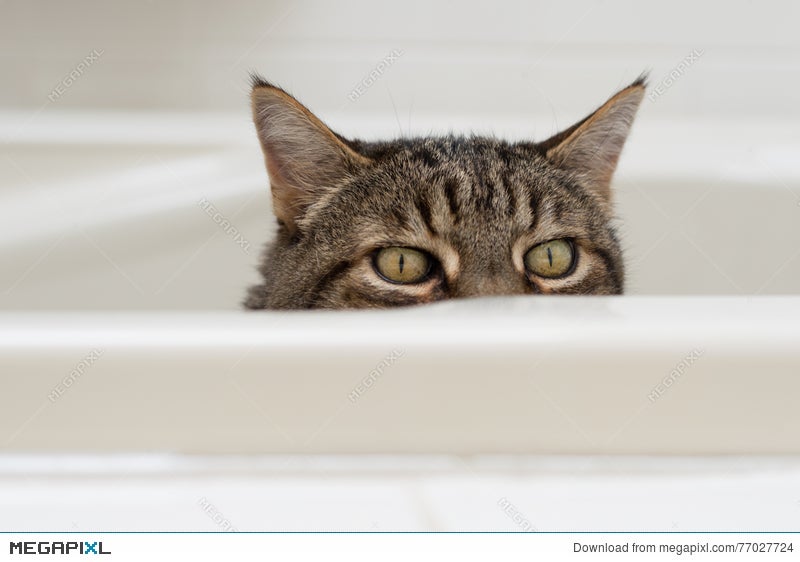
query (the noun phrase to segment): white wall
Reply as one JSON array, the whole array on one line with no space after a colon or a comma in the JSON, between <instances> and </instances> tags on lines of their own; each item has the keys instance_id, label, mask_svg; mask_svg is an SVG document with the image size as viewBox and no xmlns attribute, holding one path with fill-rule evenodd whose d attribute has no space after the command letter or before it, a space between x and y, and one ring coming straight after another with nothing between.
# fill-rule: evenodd
<instances>
[{"instance_id":1,"label":"white wall","mask_svg":"<svg viewBox=\"0 0 800 562\"><path fill-rule=\"evenodd\" d=\"M638 2L634 0L608 2L438 2L412 0L400 3L303 1L297 2L202 2L111 3L83 1L65 3L7 2L0 5L0 70L3 77L0 108L38 108L47 102L52 89L94 49L104 54L52 107L62 109L143 109L241 111L246 102L247 72L253 68L293 91L318 111L393 112L392 98L404 124L409 114L450 113L555 113L561 120L589 109L616 88L650 68L654 84L697 48L705 54L649 111L653 115L769 115L789 120L798 118L797 89L800 84L800 40L796 31L800 5L793 2ZM369 92L353 104L346 99L353 86L394 48L405 53Z\"/></svg>"}]
</instances>

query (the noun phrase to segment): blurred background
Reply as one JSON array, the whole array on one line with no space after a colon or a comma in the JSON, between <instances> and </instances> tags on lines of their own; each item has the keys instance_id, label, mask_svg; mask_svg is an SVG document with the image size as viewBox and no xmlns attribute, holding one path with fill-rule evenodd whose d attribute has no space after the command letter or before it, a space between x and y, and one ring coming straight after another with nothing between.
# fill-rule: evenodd
<instances>
[{"instance_id":1,"label":"blurred background","mask_svg":"<svg viewBox=\"0 0 800 562\"><path fill-rule=\"evenodd\" d=\"M565 2L327 1L61 2L0 0L0 310L0 529L253 530L276 529L439 530L703 530L796 528L800 517L797 319L800 289L800 34L800 3L783 1ZM249 73L255 71L286 88L339 133L371 139L448 132L493 134L511 139L544 139L586 115L646 70L651 84L619 165L615 186L619 228L627 256L630 296L612 299L474 301L376 313L244 314L238 306L274 226L266 174L249 112ZM357 404L348 397L383 365L386 373Z\"/></svg>"},{"instance_id":2,"label":"blurred background","mask_svg":"<svg viewBox=\"0 0 800 562\"><path fill-rule=\"evenodd\" d=\"M46 110L222 112L240 113L247 104L248 72L255 69L300 96L320 114L393 114L392 95L405 127L409 113L470 115L485 113L522 119L542 113L569 119L604 101L599 99L649 69L654 86L692 51L701 52L702 65L689 71L684 81L644 114L649 117L768 116L784 120L796 119L797 38L793 30L798 8L787 1L710 3L677 2L646 7L635 1L582 1L559 3L502 1L489 7L479 3L409 1L400 5L352 1L332 5L323 1L258 2L244 0L224 7L212 2L126 3L75 2L65 7L36 2L3 2L3 69L9 79L1 100L7 108L36 110L48 102L48 94L90 51L102 52L97 64ZM403 52L375 89L360 97L356 105L348 103L348 93L391 51ZM553 123L540 123L532 135L548 134Z\"/></svg>"},{"instance_id":3,"label":"blurred background","mask_svg":"<svg viewBox=\"0 0 800 562\"><path fill-rule=\"evenodd\" d=\"M468 3L415 1L398 4L307 1L291 2L68 3L2 2L0 70L5 78L0 95L0 198L6 234L0 242L0 306L7 309L56 308L97 309L236 309L246 286L257 279L254 267L273 226L267 181L248 106L249 72L256 71L290 91L341 134L370 138L454 131L494 134L513 139L543 139L579 119L646 70L652 84L619 167L616 185L620 226L628 257L631 294L780 294L797 293L800 185L797 90L800 41L793 27L800 7L790 2L667 3L654 5L622 1Z\"/></svg>"}]
</instances>

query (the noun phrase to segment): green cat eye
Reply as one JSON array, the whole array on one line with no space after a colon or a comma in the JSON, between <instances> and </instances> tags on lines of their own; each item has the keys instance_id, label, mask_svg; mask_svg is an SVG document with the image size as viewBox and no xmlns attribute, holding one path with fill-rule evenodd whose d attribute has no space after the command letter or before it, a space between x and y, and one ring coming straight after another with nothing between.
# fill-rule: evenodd
<instances>
[{"instance_id":1,"label":"green cat eye","mask_svg":"<svg viewBox=\"0 0 800 562\"><path fill-rule=\"evenodd\" d=\"M432 259L424 252L410 248L400 247L390 247L379 250L374 258L374 266L377 272L386 280L394 283L405 284L419 283L427 277L431 269Z\"/></svg>"},{"instance_id":2,"label":"green cat eye","mask_svg":"<svg viewBox=\"0 0 800 562\"><path fill-rule=\"evenodd\" d=\"M547 278L559 278L571 272L575 262L575 254L572 242L562 239L548 241L538 245L529 250L524 257L525 266L529 272L540 277Z\"/></svg>"}]
</instances>

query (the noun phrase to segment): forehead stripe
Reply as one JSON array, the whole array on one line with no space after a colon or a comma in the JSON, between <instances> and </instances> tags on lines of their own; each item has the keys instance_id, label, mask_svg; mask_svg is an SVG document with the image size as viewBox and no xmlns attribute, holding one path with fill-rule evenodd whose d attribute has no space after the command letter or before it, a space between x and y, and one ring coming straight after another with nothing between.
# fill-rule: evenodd
<instances>
[{"instance_id":1,"label":"forehead stripe","mask_svg":"<svg viewBox=\"0 0 800 562\"><path fill-rule=\"evenodd\" d=\"M416 206L423 221L427 229L434 234L438 234L433 224L432 217L432 213L429 202L424 194L418 194L415 201Z\"/></svg>"},{"instance_id":2,"label":"forehead stripe","mask_svg":"<svg viewBox=\"0 0 800 562\"><path fill-rule=\"evenodd\" d=\"M454 224L458 221L458 209L459 209L457 197L458 184L456 180L451 178L446 180L444 184L444 192L449 206L450 212L453 217Z\"/></svg>"}]
</instances>

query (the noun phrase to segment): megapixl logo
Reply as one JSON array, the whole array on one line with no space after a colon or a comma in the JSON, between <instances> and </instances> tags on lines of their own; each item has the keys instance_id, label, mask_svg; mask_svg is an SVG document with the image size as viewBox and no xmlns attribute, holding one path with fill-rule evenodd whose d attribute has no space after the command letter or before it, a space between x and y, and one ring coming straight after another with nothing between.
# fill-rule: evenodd
<instances>
[{"instance_id":1,"label":"megapixl logo","mask_svg":"<svg viewBox=\"0 0 800 562\"><path fill-rule=\"evenodd\" d=\"M60 542L42 541L14 542L12 541L9 548L10 554L59 554L63 555L70 554L94 554L107 555L112 553L104 549L103 543L99 541Z\"/></svg>"}]
</instances>

